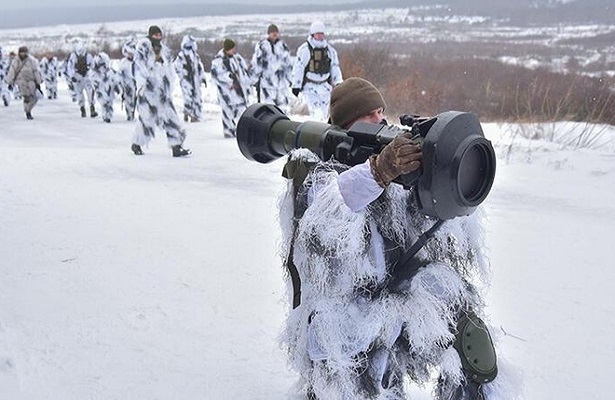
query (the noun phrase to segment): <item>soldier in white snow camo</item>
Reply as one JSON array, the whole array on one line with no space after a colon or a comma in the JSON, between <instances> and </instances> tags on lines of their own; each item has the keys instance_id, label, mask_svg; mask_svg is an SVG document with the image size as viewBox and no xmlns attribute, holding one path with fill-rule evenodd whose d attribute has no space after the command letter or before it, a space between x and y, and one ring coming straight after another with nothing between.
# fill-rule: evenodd
<instances>
[{"instance_id":1,"label":"soldier in white snow camo","mask_svg":"<svg viewBox=\"0 0 615 400\"><path fill-rule=\"evenodd\" d=\"M9 91L8 86L6 80L10 63L8 55L0 45L0 97L4 105L5 106L9 106L11 98L11 91Z\"/></svg>"},{"instance_id":2,"label":"soldier in white snow camo","mask_svg":"<svg viewBox=\"0 0 615 400\"><path fill-rule=\"evenodd\" d=\"M135 155L143 155L142 147L147 145L154 137L156 128L159 127L165 131L174 158L190 155L191 151L182 147L186 134L172 101L172 85L174 74L170 49L162 43L162 31L157 25L149 26L148 37L142 39L138 42L134 59L134 70L137 89L137 109L139 116L133 139L131 149Z\"/></svg>"},{"instance_id":3,"label":"soldier in white snow camo","mask_svg":"<svg viewBox=\"0 0 615 400\"><path fill-rule=\"evenodd\" d=\"M20 88L23 99L23 103L24 111L28 120L32 120L31 111L38 101L38 93L42 94L40 86L42 83L42 79L38 65L38 60L29 54L27 47L23 46L18 49L18 56L12 60L8 71L7 82L9 86L9 90L13 90L13 85L17 84Z\"/></svg>"},{"instance_id":4,"label":"soldier in white snow camo","mask_svg":"<svg viewBox=\"0 0 615 400\"><path fill-rule=\"evenodd\" d=\"M297 96L302 92L312 118L321 121L326 121L328 117L329 101L332 88L342 81L342 75L336 50L328 44L325 38L326 27L322 21L316 21L311 24L307 41L298 48L296 60L292 72L292 93Z\"/></svg>"},{"instance_id":5,"label":"soldier in white snow camo","mask_svg":"<svg viewBox=\"0 0 615 400\"><path fill-rule=\"evenodd\" d=\"M130 40L123 45L122 52L124 56L120 61L119 68L119 75L122 88L122 102L127 116L127 120L130 121L134 120L136 104L136 82L134 76L134 55L136 51L136 41Z\"/></svg>"},{"instance_id":6,"label":"soldier in white snow camo","mask_svg":"<svg viewBox=\"0 0 615 400\"><path fill-rule=\"evenodd\" d=\"M86 96L90 106L90 116L93 118L99 115L95 110L94 99L94 93L95 91L92 80L92 74L91 70L93 66L94 58L87 50L85 46L82 42L78 42L75 51L71 53L66 64L66 76L71 81L81 113L81 117L86 117Z\"/></svg>"},{"instance_id":7,"label":"soldier in white snow camo","mask_svg":"<svg viewBox=\"0 0 615 400\"><path fill-rule=\"evenodd\" d=\"M289 111L289 89L291 82L291 70L292 68L289 48L283 40L279 38L279 31L277 25L271 24L267 30L268 37L258 42L255 47L251 64L253 83L260 92L257 94L259 102L273 104L277 106L287 114Z\"/></svg>"},{"instance_id":8,"label":"soldier in white snow camo","mask_svg":"<svg viewBox=\"0 0 615 400\"><path fill-rule=\"evenodd\" d=\"M69 92L72 102L77 102L77 95L75 91L74 85L71 79L68 75L67 68L70 55L64 60L59 62L59 66L58 67L59 73L64 79L66 81Z\"/></svg>"},{"instance_id":9,"label":"soldier in white snow camo","mask_svg":"<svg viewBox=\"0 0 615 400\"><path fill-rule=\"evenodd\" d=\"M197 52L197 44L195 39L190 34L183 37L180 51L174 62L175 68L180 81L184 102L184 121L196 122L201 120L202 116L202 102L201 84L206 84L205 71L201 59Z\"/></svg>"},{"instance_id":10,"label":"soldier in white snow camo","mask_svg":"<svg viewBox=\"0 0 615 400\"><path fill-rule=\"evenodd\" d=\"M43 57L39 63L39 67L44 80L47 97L49 99L57 99L57 81L59 69L59 65L58 61L56 57L50 55L49 57Z\"/></svg>"},{"instance_id":11,"label":"soldier in white snow camo","mask_svg":"<svg viewBox=\"0 0 615 400\"><path fill-rule=\"evenodd\" d=\"M212 81L217 85L219 103L222 110L222 120L224 137L236 137L236 121L246 109L249 103L249 97L251 93L251 80L246 63L242 56L236 52L236 43L231 39L225 39L223 43L223 48L217 54L212 61L211 71Z\"/></svg>"},{"instance_id":12,"label":"soldier in white snow camo","mask_svg":"<svg viewBox=\"0 0 615 400\"><path fill-rule=\"evenodd\" d=\"M16 82L13 86L12 91L9 87L9 91L12 95L13 99L17 100L21 100L22 99L21 92L17 83ZM9 66L16 57L18 55L14 52L12 50L9 54L9 59L8 64ZM7 67L7 76L8 74L8 65Z\"/></svg>"},{"instance_id":13,"label":"soldier in white snow camo","mask_svg":"<svg viewBox=\"0 0 615 400\"><path fill-rule=\"evenodd\" d=\"M109 56L105 53L101 51L95 58L93 70L93 79L95 83L97 98L102 110L102 117L104 122L110 123L113 116L113 106L116 96L121 93L121 87L120 78L117 72L112 68Z\"/></svg>"}]
</instances>

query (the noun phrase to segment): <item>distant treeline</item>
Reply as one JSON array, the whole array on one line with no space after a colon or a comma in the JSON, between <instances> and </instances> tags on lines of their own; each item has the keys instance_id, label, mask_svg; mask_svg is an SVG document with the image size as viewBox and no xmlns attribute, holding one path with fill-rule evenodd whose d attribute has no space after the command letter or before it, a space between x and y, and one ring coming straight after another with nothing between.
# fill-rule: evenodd
<instances>
[{"instance_id":1,"label":"distant treeline","mask_svg":"<svg viewBox=\"0 0 615 400\"><path fill-rule=\"evenodd\" d=\"M483 120L506 121L557 121L566 120L604 123L615 125L615 78L607 76L591 77L576 72L556 73L543 68L534 69L504 64L498 61L473 58L437 58L425 54L403 58L395 57L389 47L362 45L345 46L339 49L344 76L361 76L375 83L384 93L390 114L411 113L427 116L449 110L469 111L478 114Z\"/></svg>"}]
</instances>

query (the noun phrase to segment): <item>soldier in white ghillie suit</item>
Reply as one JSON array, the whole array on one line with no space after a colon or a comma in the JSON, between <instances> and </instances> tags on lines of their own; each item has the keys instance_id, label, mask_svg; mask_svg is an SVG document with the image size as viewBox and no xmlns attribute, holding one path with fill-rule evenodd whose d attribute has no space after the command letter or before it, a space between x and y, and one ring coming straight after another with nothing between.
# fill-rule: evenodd
<instances>
[{"instance_id":1,"label":"soldier in white ghillie suit","mask_svg":"<svg viewBox=\"0 0 615 400\"><path fill-rule=\"evenodd\" d=\"M134 120L136 101L136 82L134 76L134 55L136 51L136 41L130 40L123 45L122 52L124 56L120 61L119 68L119 74L122 87L122 102L127 116L127 120L130 121Z\"/></svg>"},{"instance_id":2,"label":"soldier in white ghillie suit","mask_svg":"<svg viewBox=\"0 0 615 400\"><path fill-rule=\"evenodd\" d=\"M17 84L20 88L21 94L23 98L23 106L26 117L29 121L33 119L31 112L38 101L38 93L42 94L41 88L42 78L38 65L38 60L29 54L27 47L23 46L18 49L18 56L11 61L7 77L7 83L9 86L9 90L13 90L13 85Z\"/></svg>"},{"instance_id":3,"label":"soldier in white ghillie suit","mask_svg":"<svg viewBox=\"0 0 615 400\"><path fill-rule=\"evenodd\" d=\"M159 127L165 132L174 157L180 157L190 155L191 151L182 147L186 134L173 104L172 98L174 74L170 49L162 43L162 31L157 25L149 26L148 37L142 39L138 42L134 58L134 71L137 89L137 109L139 116L133 138L131 149L135 155L142 155L144 147L154 138L156 128Z\"/></svg>"},{"instance_id":4,"label":"soldier in white ghillie suit","mask_svg":"<svg viewBox=\"0 0 615 400\"><path fill-rule=\"evenodd\" d=\"M93 83L91 70L93 66L94 58L87 50L85 46L82 42L78 42L76 46L75 51L71 53L67 61L66 68L66 75L71 81L81 113L81 117L86 117L86 97L89 104L90 114L92 118L99 116L95 109L94 100L95 89Z\"/></svg>"},{"instance_id":5,"label":"soldier in white ghillie suit","mask_svg":"<svg viewBox=\"0 0 615 400\"><path fill-rule=\"evenodd\" d=\"M342 81L342 75L336 50L328 44L325 35L326 28L323 22L316 21L311 24L307 41L298 48L296 59L292 72L292 93L297 96L302 92L312 118L321 121L326 121L328 117L330 93L333 87Z\"/></svg>"},{"instance_id":6,"label":"soldier in white ghillie suit","mask_svg":"<svg viewBox=\"0 0 615 400\"><path fill-rule=\"evenodd\" d=\"M182 38L181 49L174 62L175 68L179 79L184 101L184 121L196 122L201 120L202 116L202 101L201 83L206 85L206 80L204 68L200 57L197 51L197 42L191 35L187 35Z\"/></svg>"},{"instance_id":7,"label":"soldier in white ghillie suit","mask_svg":"<svg viewBox=\"0 0 615 400\"><path fill-rule=\"evenodd\" d=\"M57 81L59 69L59 65L57 57L52 56L42 58L39 64L40 69L44 80L47 97L49 99L57 99Z\"/></svg>"},{"instance_id":8,"label":"soldier in white ghillie suit","mask_svg":"<svg viewBox=\"0 0 615 400\"><path fill-rule=\"evenodd\" d=\"M271 24L267 30L268 37L260 41L256 44L254 51L251 65L253 82L257 89L258 102L273 104L277 106L287 114L289 110L289 89L291 82L291 72L292 68L289 48L283 40L279 38L279 31L277 25Z\"/></svg>"},{"instance_id":9,"label":"soldier in white ghillie suit","mask_svg":"<svg viewBox=\"0 0 615 400\"><path fill-rule=\"evenodd\" d=\"M101 51L95 58L93 69L93 79L95 83L97 100L101 106L102 118L105 123L110 123L113 116L113 106L116 96L120 94L122 89L119 74L112 68L109 56L105 53Z\"/></svg>"},{"instance_id":10,"label":"soldier in white ghillie suit","mask_svg":"<svg viewBox=\"0 0 615 400\"><path fill-rule=\"evenodd\" d=\"M6 79L8 71L10 65L10 61L7 54L0 45L0 98L5 106L9 106L11 98L11 93L8 88L8 83L7 85Z\"/></svg>"},{"instance_id":11,"label":"soldier in white ghillie suit","mask_svg":"<svg viewBox=\"0 0 615 400\"><path fill-rule=\"evenodd\" d=\"M513 400L520 394L514 376L496 352L488 330L480 317L484 306L480 290L486 286L489 275L488 264L483 252L480 212L447 220L417 253L408 251L422 233L431 228L436 220L421 213L412 189L407 190L393 181L397 176L419 170L423 156L420 147L405 134L398 136L364 163L351 167L330 161L324 162L308 149L293 150L285 169L289 187L280 202L284 242L283 252L292 282L292 305L283 339L288 351L291 367L300 373L308 399L335 400L378 399L396 400L407 399L405 379L425 386L437 370L439 377L434 394L438 400ZM357 122L382 124L385 101L372 84L360 78L350 78L332 90L331 102L331 122L345 129Z\"/></svg>"},{"instance_id":12,"label":"soldier in white ghillie suit","mask_svg":"<svg viewBox=\"0 0 615 400\"><path fill-rule=\"evenodd\" d=\"M218 93L218 101L222 111L223 135L228 138L236 136L236 121L246 109L249 103L249 97L251 93L251 80L246 63L242 56L237 53L235 42L231 39L225 39L223 43L223 47L212 60L211 73L212 81L216 84Z\"/></svg>"}]
</instances>

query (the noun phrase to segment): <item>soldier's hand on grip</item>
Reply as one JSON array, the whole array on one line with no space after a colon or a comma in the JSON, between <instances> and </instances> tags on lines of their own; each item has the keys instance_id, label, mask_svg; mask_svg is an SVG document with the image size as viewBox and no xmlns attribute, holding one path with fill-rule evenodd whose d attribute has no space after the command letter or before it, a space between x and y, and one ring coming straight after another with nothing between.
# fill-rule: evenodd
<instances>
[{"instance_id":1,"label":"soldier's hand on grip","mask_svg":"<svg viewBox=\"0 0 615 400\"><path fill-rule=\"evenodd\" d=\"M370 156L370 164L372 173L377 183L382 187L386 187L398 176L412 172L420 168L420 162L422 158L422 154L420 146L414 143L409 135L400 135L384 147L382 151L378 154Z\"/></svg>"}]
</instances>

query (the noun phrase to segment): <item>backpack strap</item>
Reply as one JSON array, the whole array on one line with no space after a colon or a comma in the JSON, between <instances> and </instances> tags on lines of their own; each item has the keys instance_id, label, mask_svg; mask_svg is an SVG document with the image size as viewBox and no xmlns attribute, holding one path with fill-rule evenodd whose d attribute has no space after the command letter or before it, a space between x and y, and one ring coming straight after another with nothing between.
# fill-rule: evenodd
<instances>
[{"instance_id":1,"label":"backpack strap","mask_svg":"<svg viewBox=\"0 0 615 400\"><path fill-rule=\"evenodd\" d=\"M303 78L302 85L301 83L301 88L303 88L307 82L307 73L309 70L310 64L314 55L313 50L314 52L313 46L308 42L310 41L306 41L310 54L310 58L304 69Z\"/></svg>"},{"instance_id":2,"label":"backpack strap","mask_svg":"<svg viewBox=\"0 0 615 400\"><path fill-rule=\"evenodd\" d=\"M293 229L290 248L284 264L287 268L290 276L293 289L293 309L297 308L301 302L301 282L299 272L293 260L294 244L298 228L298 222L303 215L305 209L301 205L298 197L299 191L305 180L317 163L298 159L291 159L285 165L282 174L284 178L293 180L293 206L294 211L293 220Z\"/></svg>"}]
</instances>

